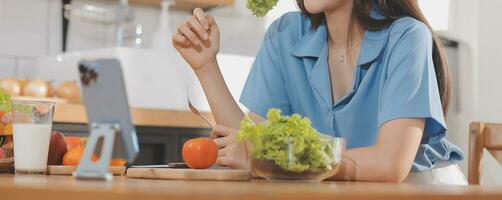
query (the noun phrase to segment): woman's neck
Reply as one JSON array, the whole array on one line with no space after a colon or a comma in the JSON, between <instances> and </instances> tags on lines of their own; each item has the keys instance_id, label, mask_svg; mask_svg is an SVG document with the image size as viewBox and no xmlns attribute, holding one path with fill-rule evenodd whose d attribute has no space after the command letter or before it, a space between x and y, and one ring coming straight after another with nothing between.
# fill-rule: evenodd
<instances>
[{"instance_id":1,"label":"woman's neck","mask_svg":"<svg viewBox=\"0 0 502 200\"><path fill-rule=\"evenodd\" d=\"M351 26L352 20L352 9L353 5L352 1L348 1L343 7L339 7L335 10L331 11L326 11L325 13L327 26L329 34L330 43L338 47L345 48L349 48L346 46L352 42L351 40L349 43L349 39L355 40L359 39L359 29L355 26ZM349 37L349 34L353 34L353 37Z\"/></svg>"}]
</instances>

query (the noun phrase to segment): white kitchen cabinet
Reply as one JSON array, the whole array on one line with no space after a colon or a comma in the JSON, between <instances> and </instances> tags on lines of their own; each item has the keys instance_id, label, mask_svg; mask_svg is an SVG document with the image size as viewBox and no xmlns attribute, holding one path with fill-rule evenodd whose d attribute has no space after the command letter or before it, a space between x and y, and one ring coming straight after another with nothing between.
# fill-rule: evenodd
<instances>
[{"instance_id":1,"label":"white kitchen cabinet","mask_svg":"<svg viewBox=\"0 0 502 200\"><path fill-rule=\"evenodd\" d=\"M37 77L36 61L35 59L31 59L25 58L27 59L19 59L16 66L17 78L22 79L31 79Z\"/></svg>"},{"instance_id":2,"label":"white kitchen cabinet","mask_svg":"<svg viewBox=\"0 0 502 200\"><path fill-rule=\"evenodd\" d=\"M0 57L0 79L3 78L13 76L15 75L15 63L14 59L5 57L6 58Z\"/></svg>"}]
</instances>

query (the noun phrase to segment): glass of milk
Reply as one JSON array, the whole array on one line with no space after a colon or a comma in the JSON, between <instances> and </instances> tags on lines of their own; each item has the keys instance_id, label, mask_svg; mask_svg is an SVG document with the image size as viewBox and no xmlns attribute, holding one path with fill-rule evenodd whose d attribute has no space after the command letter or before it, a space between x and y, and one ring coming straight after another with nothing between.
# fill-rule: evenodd
<instances>
[{"instance_id":1,"label":"glass of milk","mask_svg":"<svg viewBox=\"0 0 502 200\"><path fill-rule=\"evenodd\" d=\"M14 165L16 174L46 174L47 162L50 141L55 102L37 101L13 100L12 105L13 141L14 143Z\"/></svg>"}]
</instances>

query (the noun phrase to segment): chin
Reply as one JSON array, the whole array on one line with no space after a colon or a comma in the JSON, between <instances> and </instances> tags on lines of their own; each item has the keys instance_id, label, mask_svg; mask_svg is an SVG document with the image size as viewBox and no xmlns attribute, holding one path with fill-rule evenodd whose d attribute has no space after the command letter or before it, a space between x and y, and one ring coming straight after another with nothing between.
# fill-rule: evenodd
<instances>
[{"instance_id":1,"label":"chin","mask_svg":"<svg viewBox=\"0 0 502 200\"><path fill-rule=\"evenodd\" d=\"M350 3L351 0L302 0L304 1L305 9L311 14L317 14L325 12L331 10L335 10L340 7L343 7L346 3Z\"/></svg>"}]
</instances>

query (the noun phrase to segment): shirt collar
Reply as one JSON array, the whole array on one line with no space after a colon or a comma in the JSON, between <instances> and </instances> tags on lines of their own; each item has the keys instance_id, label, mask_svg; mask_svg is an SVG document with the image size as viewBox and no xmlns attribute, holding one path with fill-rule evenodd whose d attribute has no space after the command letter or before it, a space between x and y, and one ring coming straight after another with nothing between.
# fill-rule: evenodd
<instances>
[{"instance_id":1,"label":"shirt collar","mask_svg":"<svg viewBox=\"0 0 502 200\"><path fill-rule=\"evenodd\" d=\"M322 51L322 47L327 44L328 32L327 27L324 23L316 29L312 29L308 25L307 32L290 50L290 54L294 56L303 58L308 57L315 58L319 58ZM365 31L364 37L362 42L361 47L360 53L358 61L358 65L362 65L367 64L375 60L381 53L387 41L388 33L388 28L385 28L378 31ZM373 18L380 19L384 18L376 8L374 7L371 12L371 15Z\"/></svg>"},{"instance_id":2,"label":"shirt collar","mask_svg":"<svg viewBox=\"0 0 502 200\"><path fill-rule=\"evenodd\" d=\"M308 28L307 32L292 48L290 52L293 55L297 57L308 57L319 58L323 46L327 43L328 33L327 28L324 23L315 29Z\"/></svg>"}]
</instances>

